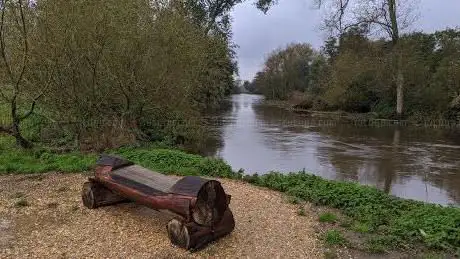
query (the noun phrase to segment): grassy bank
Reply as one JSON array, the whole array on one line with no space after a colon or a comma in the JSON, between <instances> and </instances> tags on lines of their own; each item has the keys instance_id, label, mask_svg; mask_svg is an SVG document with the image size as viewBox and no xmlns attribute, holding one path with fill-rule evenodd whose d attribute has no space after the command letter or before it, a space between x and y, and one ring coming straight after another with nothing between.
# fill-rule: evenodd
<instances>
[{"instance_id":1,"label":"grassy bank","mask_svg":"<svg viewBox=\"0 0 460 259\"><path fill-rule=\"evenodd\" d=\"M394 197L372 187L364 186L350 182L343 182L326 180L320 177L302 172L285 175L273 172L262 176L246 176L245 180L253 184L284 192L299 199L312 202L316 205L323 205L339 209L354 222L347 223L351 226L359 226L366 231L358 231L368 233L367 244L369 248L374 247L376 242L384 250L396 247L401 249L414 248L420 245L430 249L440 250L452 253L460 253L460 208L447 207Z\"/></svg>"},{"instance_id":2,"label":"grassy bank","mask_svg":"<svg viewBox=\"0 0 460 259\"><path fill-rule=\"evenodd\" d=\"M294 198L295 202L308 201L316 205L321 205L338 209L346 218L347 224L352 231L359 232L365 236L365 242L364 246L368 251L379 252L397 249L401 250L422 249L438 250L451 254L460 253L460 208L446 207L409 200L396 198L374 188L349 182L330 181L304 172L282 174L274 172L260 176L256 175L243 177L241 172L233 172L230 166L221 159L206 158L176 150L160 149L123 148L111 151L149 169L166 173L180 175L199 175L238 179L242 179L252 184L265 187L285 193ZM11 140L6 141L2 138L0 149L0 173L38 173L50 171L71 172L88 171L96 160L96 154L56 154L44 149L39 149L28 151L22 151L12 148ZM321 222L337 221L334 216L329 215L320 217Z\"/></svg>"},{"instance_id":3,"label":"grassy bank","mask_svg":"<svg viewBox=\"0 0 460 259\"><path fill-rule=\"evenodd\" d=\"M82 154L77 152L60 154L52 152L48 149L38 147L31 150L21 150L16 148L14 138L0 135L0 174L12 173L16 174L37 173L43 173L52 171L69 172L80 172L89 170L96 160L96 154Z\"/></svg>"}]
</instances>

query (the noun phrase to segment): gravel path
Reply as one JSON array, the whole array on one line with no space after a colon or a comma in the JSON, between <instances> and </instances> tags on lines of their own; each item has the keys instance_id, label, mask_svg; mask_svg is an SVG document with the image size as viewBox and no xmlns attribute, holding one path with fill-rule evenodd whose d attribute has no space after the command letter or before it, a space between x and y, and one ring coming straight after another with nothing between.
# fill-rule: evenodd
<instances>
[{"instance_id":1,"label":"gravel path","mask_svg":"<svg viewBox=\"0 0 460 259\"><path fill-rule=\"evenodd\" d=\"M85 257L98 258L322 258L322 247L314 230L317 223L311 214L307 212L307 216L297 216L297 206L286 203L280 193L252 186L245 183L228 180L221 180L227 193L232 195L231 207L237 224L234 232L199 252L191 253L171 246L166 231L166 225L170 216L130 203L90 210L83 207L80 196L81 187L86 178L83 174L63 174L51 173L42 175L0 176L0 258L24 258L28 257L49 258L81 258Z\"/></svg>"}]
</instances>

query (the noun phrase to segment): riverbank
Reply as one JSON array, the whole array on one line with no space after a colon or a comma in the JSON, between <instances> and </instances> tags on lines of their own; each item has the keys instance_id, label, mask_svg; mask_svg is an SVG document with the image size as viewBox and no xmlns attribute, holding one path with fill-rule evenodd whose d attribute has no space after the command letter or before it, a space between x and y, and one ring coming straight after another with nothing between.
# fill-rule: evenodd
<instances>
[{"instance_id":1,"label":"riverbank","mask_svg":"<svg viewBox=\"0 0 460 259\"><path fill-rule=\"evenodd\" d=\"M423 117L421 118L410 118L402 120L383 118L376 113L371 112L367 113L350 113L342 111L320 111L309 109L305 109L300 107L296 107L296 103L287 101L273 100L264 100L259 104L264 106L275 107L295 113L308 118L323 120L322 123L337 124L350 124L360 126L387 127L390 126L406 126L432 128L460 128L460 117L456 120L436 119Z\"/></svg>"},{"instance_id":2,"label":"riverbank","mask_svg":"<svg viewBox=\"0 0 460 259\"><path fill-rule=\"evenodd\" d=\"M290 217L315 216L321 225L318 236L334 254L345 246L358 254L363 253L375 256L399 255L414 256L433 252L451 255L459 253L460 243L460 208L447 207L396 198L374 188L348 182L331 181L302 172L285 175L278 173L271 173L261 176L243 176L242 172L233 172L230 166L222 160L189 154L177 150L157 149L125 148L111 151L149 169L169 174L182 175L199 175L211 177L230 178L237 180L235 184L247 186L244 182L278 191L286 194L296 210ZM42 173L46 170L64 172L89 171L94 163L96 154L55 154L43 150L23 151L4 148L0 156L1 165L0 174ZM26 207L31 203L16 196L15 201L3 200L2 210L8 210L11 206ZM267 198L263 195L256 195L258 200L252 202L256 204ZM2 176L2 179L13 179L18 176ZM35 176L26 179L41 179L41 175ZM71 197L75 202L80 199L74 195ZM264 208L259 208L258 213L263 214ZM280 221L272 226L285 224ZM80 163L73 163L81 159Z\"/></svg>"}]
</instances>

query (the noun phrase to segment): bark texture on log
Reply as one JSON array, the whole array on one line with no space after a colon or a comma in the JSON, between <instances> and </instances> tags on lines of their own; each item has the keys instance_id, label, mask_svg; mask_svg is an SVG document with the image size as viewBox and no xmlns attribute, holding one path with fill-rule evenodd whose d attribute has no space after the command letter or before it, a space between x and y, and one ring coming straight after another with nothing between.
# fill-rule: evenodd
<instances>
[{"instance_id":1,"label":"bark texture on log","mask_svg":"<svg viewBox=\"0 0 460 259\"><path fill-rule=\"evenodd\" d=\"M84 183L82 191L82 198L84 206L90 209L94 209L98 207L111 205L115 204L129 201L129 200L117 194L103 186L103 185L93 181L89 181Z\"/></svg>"},{"instance_id":2,"label":"bark texture on log","mask_svg":"<svg viewBox=\"0 0 460 259\"><path fill-rule=\"evenodd\" d=\"M202 248L207 244L232 232L235 226L235 223L233 215L230 209L227 209L224 214L220 222L216 224L213 228L208 227L199 225L194 222L184 222L178 219L173 219L169 222L167 226L168 234L172 243L177 246L190 250L198 250Z\"/></svg>"}]
</instances>

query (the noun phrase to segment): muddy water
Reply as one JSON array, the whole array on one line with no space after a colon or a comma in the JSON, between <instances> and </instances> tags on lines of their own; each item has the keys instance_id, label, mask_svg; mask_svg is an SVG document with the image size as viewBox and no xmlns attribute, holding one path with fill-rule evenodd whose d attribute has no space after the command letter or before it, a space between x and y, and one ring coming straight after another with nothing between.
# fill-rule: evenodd
<instances>
[{"instance_id":1,"label":"muddy water","mask_svg":"<svg viewBox=\"0 0 460 259\"><path fill-rule=\"evenodd\" d=\"M271 170L286 172L305 170L330 179L350 180L374 186L397 196L442 204L460 204L460 130L433 129L402 127L361 127L349 125L342 125L329 121L298 115L282 109L260 105L262 96L242 94L233 96L228 108L214 119L214 133L217 141L208 147L207 154L222 157L235 169L243 168L246 173L264 173Z\"/></svg>"}]
</instances>

